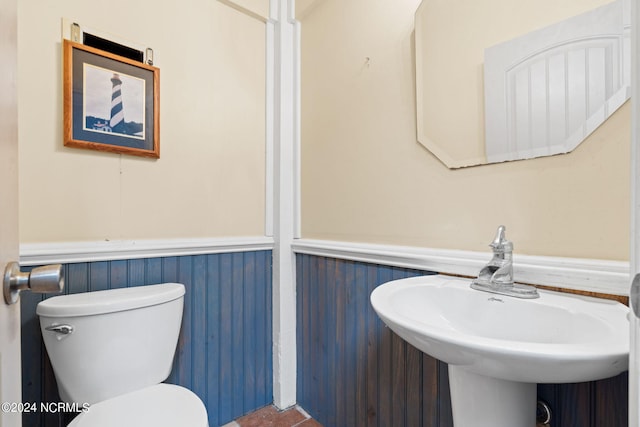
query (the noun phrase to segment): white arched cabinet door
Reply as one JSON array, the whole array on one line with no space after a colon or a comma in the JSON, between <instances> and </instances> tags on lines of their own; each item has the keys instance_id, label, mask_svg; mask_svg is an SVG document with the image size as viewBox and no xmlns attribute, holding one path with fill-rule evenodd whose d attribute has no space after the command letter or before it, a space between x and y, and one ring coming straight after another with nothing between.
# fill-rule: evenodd
<instances>
[{"instance_id":1,"label":"white arched cabinet door","mask_svg":"<svg viewBox=\"0 0 640 427\"><path fill-rule=\"evenodd\" d=\"M630 97L630 17L628 0L618 0L612 3L500 44L486 49L484 63L485 93L485 142L487 161L494 162L536 157L571 152Z\"/></svg>"}]
</instances>

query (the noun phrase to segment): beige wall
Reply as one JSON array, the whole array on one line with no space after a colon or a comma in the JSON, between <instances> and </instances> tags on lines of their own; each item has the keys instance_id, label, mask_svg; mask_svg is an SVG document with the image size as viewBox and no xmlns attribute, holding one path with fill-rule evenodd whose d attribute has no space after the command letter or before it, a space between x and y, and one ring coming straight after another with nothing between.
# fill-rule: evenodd
<instances>
[{"instance_id":1,"label":"beige wall","mask_svg":"<svg viewBox=\"0 0 640 427\"><path fill-rule=\"evenodd\" d=\"M416 141L413 17L420 0L385 1L377 0L319 0L311 12L302 17L302 232L304 238L313 238L485 251L499 224L506 224L508 237L515 242L515 253L618 260L628 260L630 115L628 103L571 154L551 157L455 170L450 170ZM458 97L450 99L453 105L464 105L468 100ZM556 7L554 1L545 6L538 3L536 10Z\"/></svg>"},{"instance_id":2,"label":"beige wall","mask_svg":"<svg viewBox=\"0 0 640 427\"><path fill-rule=\"evenodd\" d=\"M264 55L265 37L264 23L249 17L217 1L195 0L187 2L128 1L116 0L108 2L25 0L19 2L18 18L20 194L20 238L23 243L64 241L214 237L264 234L264 150L265 116ZM154 48L154 64L160 68L160 123L161 159L155 160L64 147L62 139L62 77L61 18L67 18L89 28L112 34L118 39Z\"/></svg>"}]
</instances>

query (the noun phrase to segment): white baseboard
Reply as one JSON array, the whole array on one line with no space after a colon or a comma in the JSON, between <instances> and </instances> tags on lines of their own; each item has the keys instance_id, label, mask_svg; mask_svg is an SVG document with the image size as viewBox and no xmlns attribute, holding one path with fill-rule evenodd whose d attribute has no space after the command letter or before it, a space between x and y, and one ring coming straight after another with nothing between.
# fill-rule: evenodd
<instances>
[{"instance_id":1,"label":"white baseboard","mask_svg":"<svg viewBox=\"0 0 640 427\"><path fill-rule=\"evenodd\" d=\"M491 258L491 252L482 252L455 250L344 242L304 239L298 239L292 244L294 252L343 259L431 271L440 273L476 277L479 271ZM515 254L514 259L514 275L517 282L616 295L628 296L630 283L628 262L573 258L520 255Z\"/></svg>"},{"instance_id":2,"label":"white baseboard","mask_svg":"<svg viewBox=\"0 0 640 427\"><path fill-rule=\"evenodd\" d=\"M189 239L101 241L20 244L20 264L26 266L59 263L70 263L130 259L224 253L269 250L273 249L273 238L257 236L251 237Z\"/></svg>"}]
</instances>

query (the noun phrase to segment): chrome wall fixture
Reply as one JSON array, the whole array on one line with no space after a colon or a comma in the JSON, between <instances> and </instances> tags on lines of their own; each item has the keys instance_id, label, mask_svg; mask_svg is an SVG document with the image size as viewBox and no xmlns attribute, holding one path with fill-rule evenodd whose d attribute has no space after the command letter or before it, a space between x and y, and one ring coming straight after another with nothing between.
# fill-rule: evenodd
<instances>
[{"instance_id":1,"label":"chrome wall fixture","mask_svg":"<svg viewBox=\"0 0 640 427\"><path fill-rule=\"evenodd\" d=\"M536 410L536 422L540 425L550 425L550 424L552 418L552 414L550 406L545 402L541 400L538 400Z\"/></svg>"},{"instance_id":2,"label":"chrome wall fixture","mask_svg":"<svg viewBox=\"0 0 640 427\"><path fill-rule=\"evenodd\" d=\"M638 273L633 278L630 290L630 304L633 311L636 317L640 319L640 273Z\"/></svg>"},{"instance_id":3,"label":"chrome wall fixture","mask_svg":"<svg viewBox=\"0 0 640 427\"><path fill-rule=\"evenodd\" d=\"M61 264L55 264L38 267L31 270L31 272L21 272L18 262L11 262L7 264L4 272L3 291L5 303L9 305L14 304L19 300L19 295L21 291L28 290L35 293L59 293L63 291L64 287L64 272Z\"/></svg>"}]
</instances>

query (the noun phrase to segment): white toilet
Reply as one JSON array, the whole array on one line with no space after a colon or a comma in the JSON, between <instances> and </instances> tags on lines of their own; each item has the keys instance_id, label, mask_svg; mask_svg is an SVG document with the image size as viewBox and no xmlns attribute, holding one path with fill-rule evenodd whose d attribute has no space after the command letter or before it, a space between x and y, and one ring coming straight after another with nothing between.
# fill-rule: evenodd
<instances>
[{"instance_id":1,"label":"white toilet","mask_svg":"<svg viewBox=\"0 0 640 427\"><path fill-rule=\"evenodd\" d=\"M162 383L170 373L178 339L182 317L185 289L182 284L167 283L163 284L74 294L50 298L38 304L36 311L40 318L41 331L56 378L61 399L70 404L76 403L78 408L90 406L70 423L68 427L161 427L208 427L206 410L201 400L192 392L184 387Z\"/></svg>"}]
</instances>

